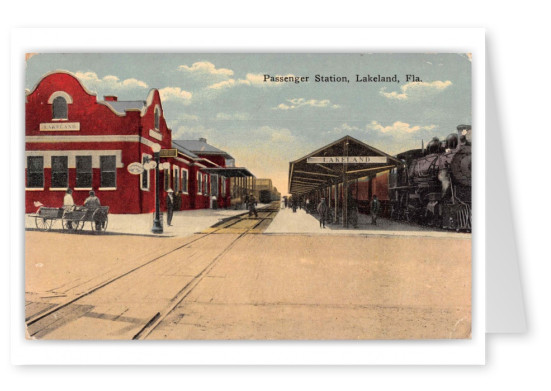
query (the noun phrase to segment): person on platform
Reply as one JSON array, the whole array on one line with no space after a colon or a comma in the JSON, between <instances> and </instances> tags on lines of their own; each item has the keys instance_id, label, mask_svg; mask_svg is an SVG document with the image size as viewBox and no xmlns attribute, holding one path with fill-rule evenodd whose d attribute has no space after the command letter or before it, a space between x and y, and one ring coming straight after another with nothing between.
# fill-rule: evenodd
<instances>
[{"instance_id":1,"label":"person on platform","mask_svg":"<svg viewBox=\"0 0 551 391\"><path fill-rule=\"evenodd\" d=\"M321 198L321 199L317 207L317 211L319 215L320 223L320 228L325 228L328 214L328 207L326 203L325 202L325 198Z\"/></svg>"},{"instance_id":2,"label":"person on platform","mask_svg":"<svg viewBox=\"0 0 551 391\"><path fill-rule=\"evenodd\" d=\"M255 217L258 217L258 214L256 208L257 202L255 196L254 198L254 194L251 194L248 199L248 203L249 217L254 213Z\"/></svg>"},{"instance_id":3,"label":"person on platform","mask_svg":"<svg viewBox=\"0 0 551 391\"><path fill-rule=\"evenodd\" d=\"M88 208L95 209L101 206L100 200L99 199L95 194L94 190L90 190L89 193L89 197L85 199L84 206ZM95 226L97 231L98 231L102 228L105 223L97 220L94 220Z\"/></svg>"},{"instance_id":4,"label":"person on platform","mask_svg":"<svg viewBox=\"0 0 551 391\"><path fill-rule=\"evenodd\" d=\"M96 196L94 191L90 189L89 194L89 195L84 202L84 206L90 208L96 208L100 206L101 206L101 204L99 198Z\"/></svg>"},{"instance_id":5,"label":"person on platform","mask_svg":"<svg viewBox=\"0 0 551 391\"><path fill-rule=\"evenodd\" d=\"M166 203L167 211L167 225L169 226L173 225L171 224L172 220L174 207L174 202L173 191L170 187L167 191Z\"/></svg>"},{"instance_id":6,"label":"person on platform","mask_svg":"<svg viewBox=\"0 0 551 391\"><path fill-rule=\"evenodd\" d=\"M67 210L71 210L74 209L75 204L74 203L73 197L72 195L73 191L71 188L67 188L66 193L63 200L63 208Z\"/></svg>"},{"instance_id":7,"label":"person on platform","mask_svg":"<svg viewBox=\"0 0 551 391\"><path fill-rule=\"evenodd\" d=\"M373 195L370 207L371 218L372 218L371 224L373 225L377 225L377 217L380 210L380 202L377 197L376 195Z\"/></svg>"},{"instance_id":8,"label":"person on platform","mask_svg":"<svg viewBox=\"0 0 551 391\"><path fill-rule=\"evenodd\" d=\"M63 209L67 212L72 212L75 208L74 200L72 195L73 191L71 188L67 188L63 201ZM73 229L72 221L67 221L67 226L69 230Z\"/></svg>"}]
</instances>

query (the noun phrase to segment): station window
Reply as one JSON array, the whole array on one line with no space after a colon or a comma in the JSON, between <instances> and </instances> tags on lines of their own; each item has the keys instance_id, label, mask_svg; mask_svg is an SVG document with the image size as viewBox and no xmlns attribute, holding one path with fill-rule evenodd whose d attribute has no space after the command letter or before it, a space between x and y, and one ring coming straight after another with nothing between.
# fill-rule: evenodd
<instances>
[{"instance_id":1,"label":"station window","mask_svg":"<svg viewBox=\"0 0 551 391\"><path fill-rule=\"evenodd\" d=\"M203 177L203 189L202 191L204 195L208 195L208 178L207 174L204 174Z\"/></svg>"},{"instance_id":2,"label":"station window","mask_svg":"<svg viewBox=\"0 0 551 391\"><path fill-rule=\"evenodd\" d=\"M76 156L76 188L92 188L92 156Z\"/></svg>"},{"instance_id":3,"label":"station window","mask_svg":"<svg viewBox=\"0 0 551 391\"><path fill-rule=\"evenodd\" d=\"M221 196L224 197L226 196L226 179L223 175L221 178Z\"/></svg>"},{"instance_id":4,"label":"station window","mask_svg":"<svg viewBox=\"0 0 551 391\"><path fill-rule=\"evenodd\" d=\"M180 190L180 185L179 168L176 166L174 166L173 169L173 188L174 192L179 192Z\"/></svg>"},{"instance_id":5,"label":"station window","mask_svg":"<svg viewBox=\"0 0 551 391\"><path fill-rule=\"evenodd\" d=\"M116 156L100 156L100 172L101 176L100 181L100 186L103 187L112 188L116 187Z\"/></svg>"},{"instance_id":6,"label":"station window","mask_svg":"<svg viewBox=\"0 0 551 391\"><path fill-rule=\"evenodd\" d=\"M188 172L186 169L182 169L181 172L182 191L182 192L187 194L188 192Z\"/></svg>"},{"instance_id":7,"label":"station window","mask_svg":"<svg viewBox=\"0 0 551 391\"><path fill-rule=\"evenodd\" d=\"M141 190L144 190L148 191L150 187L150 171L146 169L144 169L144 170L140 175L140 182ZM143 154L142 157L142 165L144 165L151 159L151 155Z\"/></svg>"},{"instance_id":8,"label":"station window","mask_svg":"<svg viewBox=\"0 0 551 391\"><path fill-rule=\"evenodd\" d=\"M154 117L154 128L157 130L161 129L160 128L160 108L158 107L155 108Z\"/></svg>"},{"instance_id":9,"label":"station window","mask_svg":"<svg viewBox=\"0 0 551 391\"><path fill-rule=\"evenodd\" d=\"M210 191L210 195L218 197L218 176L216 175L211 175L211 182Z\"/></svg>"},{"instance_id":10,"label":"station window","mask_svg":"<svg viewBox=\"0 0 551 391\"><path fill-rule=\"evenodd\" d=\"M170 169L165 169L164 172L164 190L167 191L170 187Z\"/></svg>"},{"instance_id":11,"label":"station window","mask_svg":"<svg viewBox=\"0 0 551 391\"><path fill-rule=\"evenodd\" d=\"M26 188L44 188L44 160L43 156L27 156L27 179Z\"/></svg>"},{"instance_id":12,"label":"station window","mask_svg":"<svg viewBox=\"0 0 551 391\"><path fill-rule=\"evenodd\" d=\"M68 106L67 101L64 97L60 96L58 96L53 100L52 109L53 113L52 118L55 119L67 119L68 117Z\"/></svg>"},{"instance_id":13,"label":"station window","mask_svg":"<svg viewBox=\"0 0 551 391\"><path fill-rule=\"evenodd\" d=\"M51 156L51 188L64 188L68 187L68 156Z\"/></svg>"}]
</instances>

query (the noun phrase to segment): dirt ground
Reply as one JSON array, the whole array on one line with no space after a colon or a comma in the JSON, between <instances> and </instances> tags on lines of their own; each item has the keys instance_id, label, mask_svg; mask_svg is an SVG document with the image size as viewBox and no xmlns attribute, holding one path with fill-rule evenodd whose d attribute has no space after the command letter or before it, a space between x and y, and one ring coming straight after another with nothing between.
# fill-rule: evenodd
<instances>
[{"instance_id":1,"label":"dirt ground","mask_svg":"<svg viewBox=\"0 0 551 391\"><path fill-rule=\"evenodd\" d=\"M27 318L95 287L105 281L143 265L148 264L79 301L78 311L39 330L36 337L54 339L128 339L153 316L174 303L174 297L193 281L193 286L149 335L148 339L171 339L320 340L469 338L471 325L471 237L459 238L291 235L193 235L183 238L157 238L153 237L73 235L27 231L25 260Z\"/></svg>"}]
</instances>

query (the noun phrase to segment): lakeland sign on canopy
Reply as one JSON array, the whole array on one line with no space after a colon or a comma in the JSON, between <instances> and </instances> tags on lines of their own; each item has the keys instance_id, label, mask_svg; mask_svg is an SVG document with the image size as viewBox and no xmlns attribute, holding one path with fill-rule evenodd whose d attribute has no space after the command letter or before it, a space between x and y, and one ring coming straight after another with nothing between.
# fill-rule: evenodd
<instances>
[{"instance_id":1,"label":"lakeland sign on canopy","mask_svg":"<svg viewBox=\"0 0 551 391\"><path fill-rule=\"evenodd\" d=\"M383 156L324 156L320 157L307 157L307 163L315 164L332 163L340 163L363 164L376 164L387 163L387 157Z\"/></svg>"}]
</instances>

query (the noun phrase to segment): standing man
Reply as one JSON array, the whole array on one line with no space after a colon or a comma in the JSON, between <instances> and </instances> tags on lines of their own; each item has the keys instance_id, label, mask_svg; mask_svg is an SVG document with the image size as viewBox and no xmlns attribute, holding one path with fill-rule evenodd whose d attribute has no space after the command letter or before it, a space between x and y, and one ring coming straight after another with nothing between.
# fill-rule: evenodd
<instances>
[{"instance_id":1,"label":"standing man","mask_svg":"<svg viewBox=\"0 0 551 391\"><path fill-rule=\"evenodd\" d=\"M63 200L63 209L67 212L71 212L74 210L75 206L72 194L73 192L71 188L67 188L66 193ZM69 230L73 230L72 221L67 221L67 227Z\"/></svg>"},{"instance_id":2,"label":"standing man","mask_svg":"<svg viewBox=\"0 0 551 391\"><path fill-rule=\"evenodd\" d=\"M320 224L320 228L325 228L328 212L328 207L326 203L325 202L325 198L322 198L317 207L317 210L319 214Z\"/></svg>"},{"instance_id":3,"label":"standing man","mask_svg":"<svg viewBox=\"0 0 551 391\"><path fill-rule=\"evenodd\" d=\"M167 211L167 225L169 226L173 225L171 223L173 215L174 204L173 191L170 187L167 191L166 203Z\"/></svg>"},{"instance_id":4,"label":"standing man","mask_svg":"<svg viewBox=\"0 0 551 391\"><path fill-rule=\"evenodd\" d=\"M371 225L377 225L377 216L379 212L380 208L380 203L376 195L373 195L370 208L370 211L372 219Z\"/></svg>"},{"instance_id":5,"label":"standing man","mask_svg":"<svg viewBox=\"0 0 551 391\"><path fill-rule=\"evenodd\" d=\"M258 212L257 214L256 206L257 202L254 196L254 194L251 194L248 199L248 204L249 214L249 218L254 212L255 217L258 217Z\"/></svg>"},{"instance_id":6,"label":"standing man","mask_svg":"<svg viewBox=\"0 0 551 391\"><path fill-rule=\"evenodd\" d=\"M63 208L67 210L69 210L73 209L74 205L75 205L74 202L72 194L73 192L71 188L67 188L66 193L63 200Z\"/></svg>"}]
</instances>

